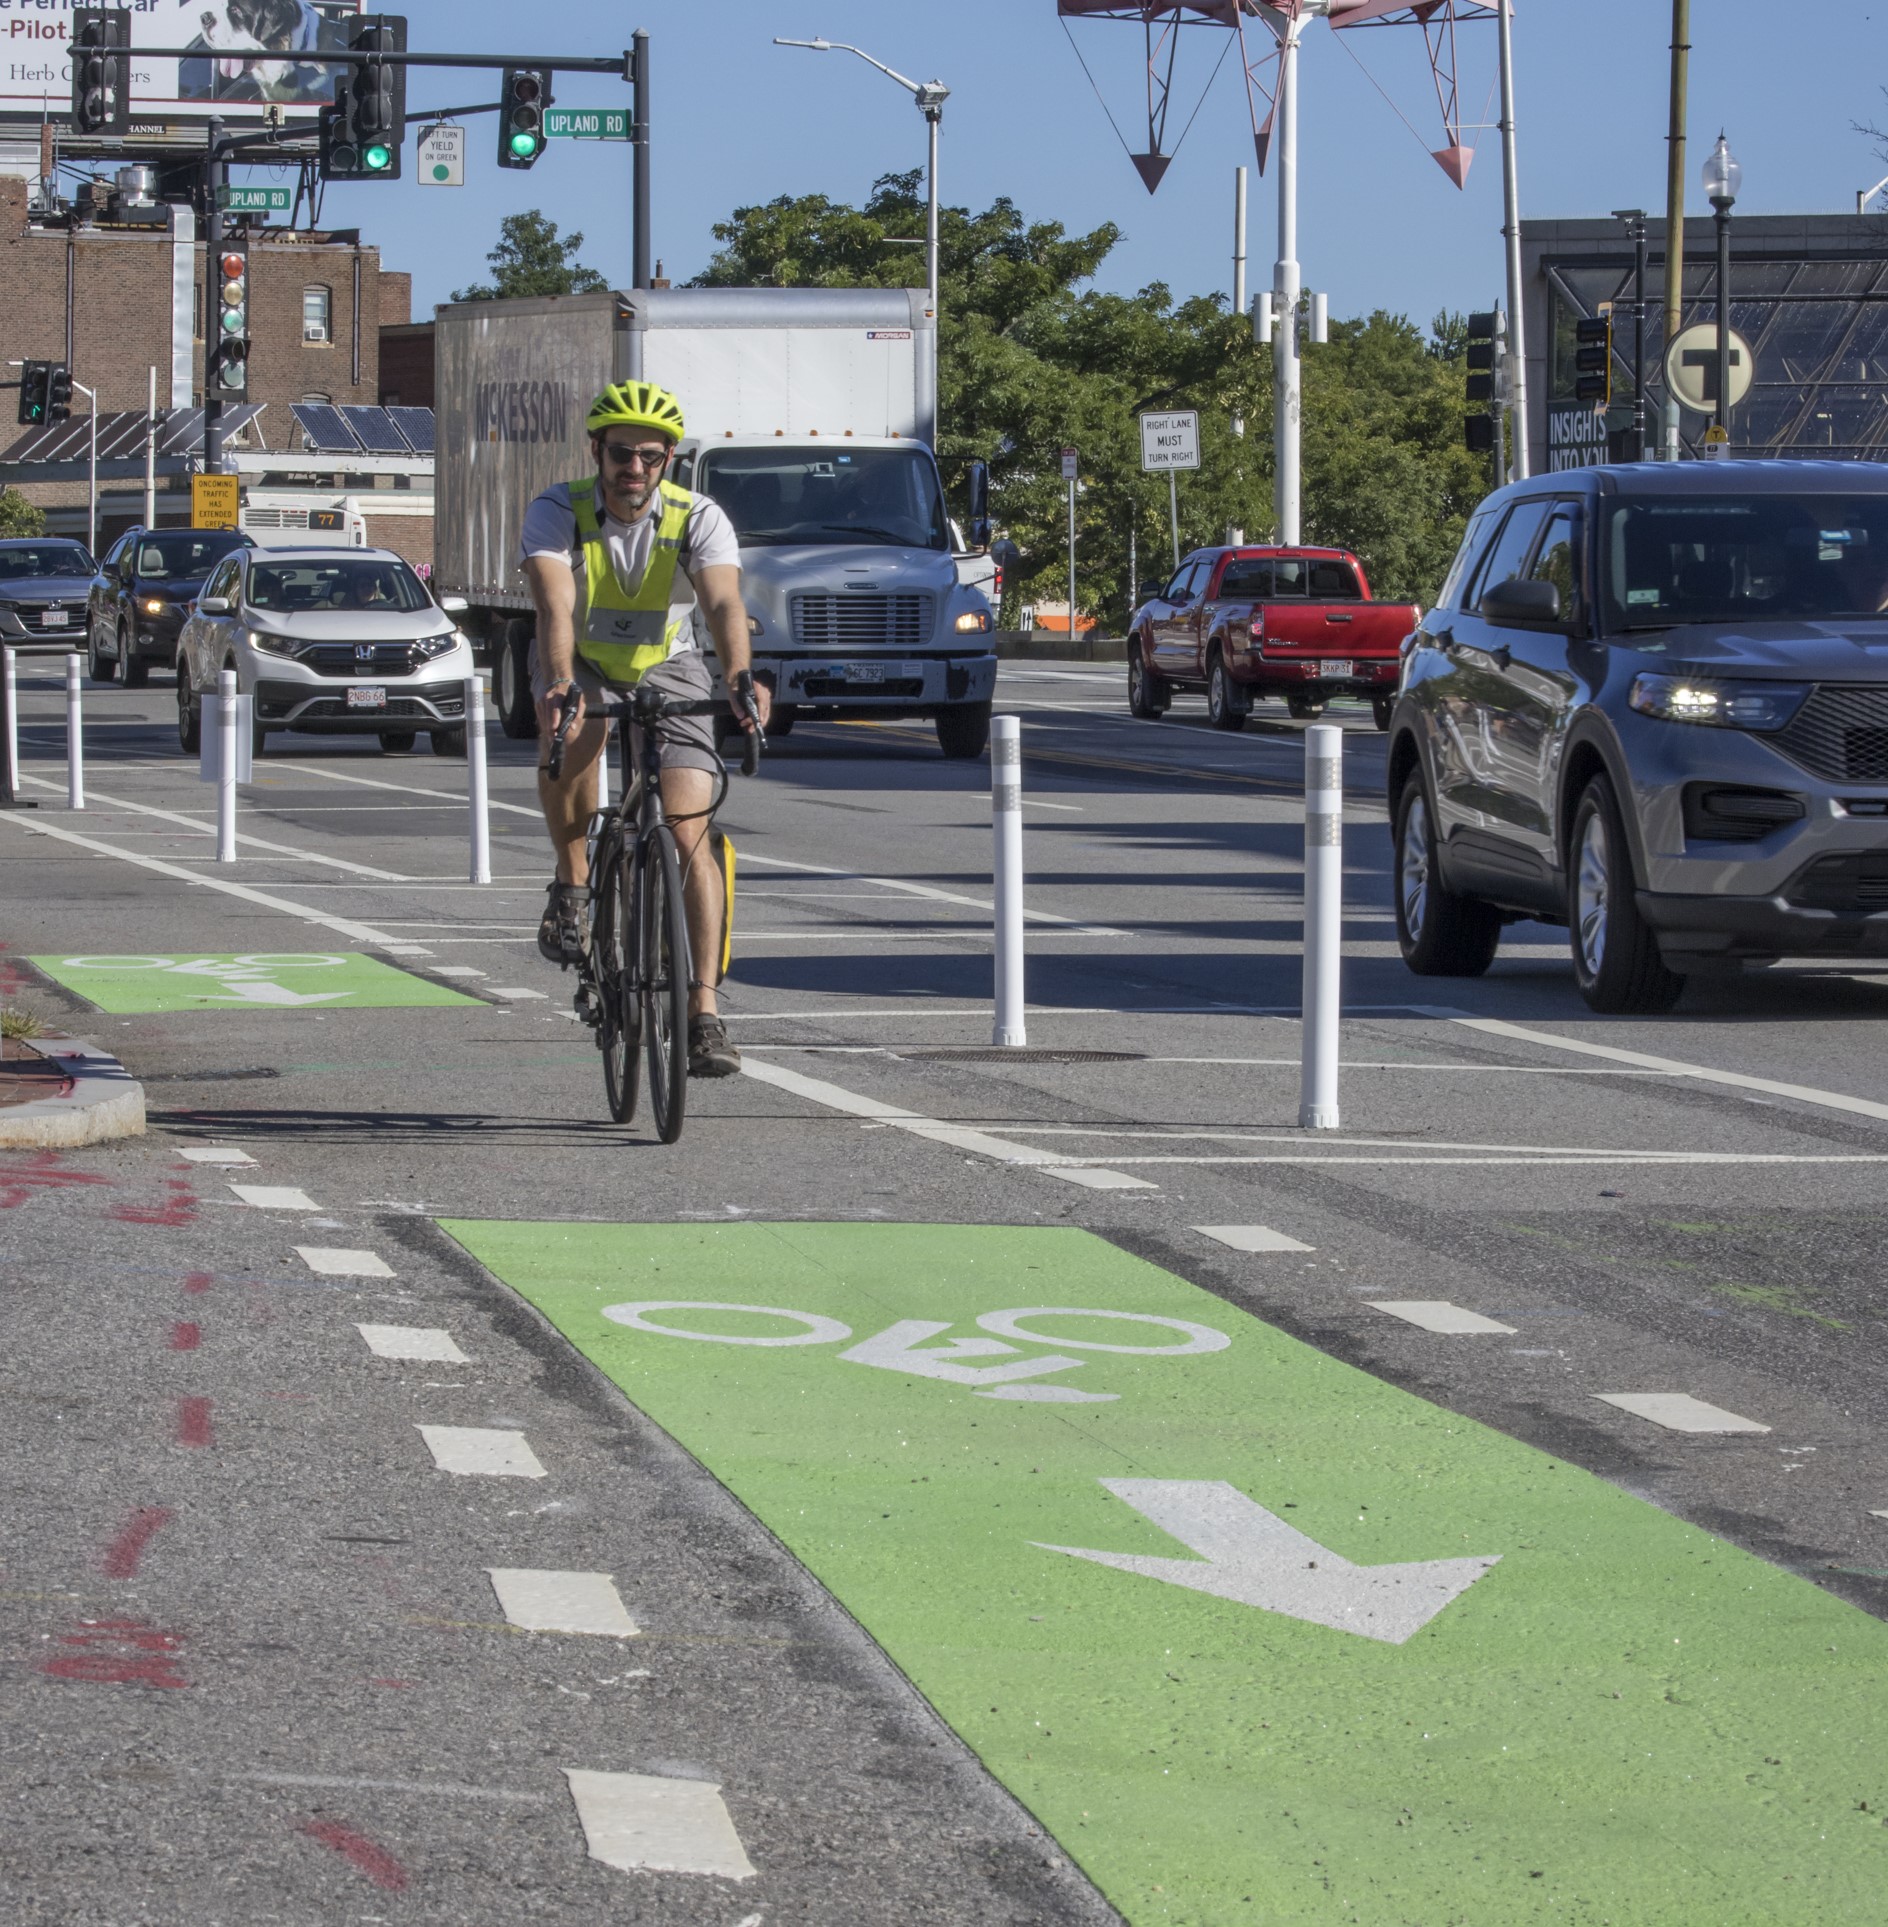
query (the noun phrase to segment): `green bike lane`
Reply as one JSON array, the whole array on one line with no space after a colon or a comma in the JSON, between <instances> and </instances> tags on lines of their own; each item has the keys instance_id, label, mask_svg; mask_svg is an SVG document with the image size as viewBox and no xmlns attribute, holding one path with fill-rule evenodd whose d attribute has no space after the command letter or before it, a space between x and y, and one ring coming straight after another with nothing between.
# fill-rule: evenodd
<instances>
[{"instance_id":1,"label":"green bike lane","mask_svg":"<svg viewBox=\"0 0 1888 1927\"><path fill-rule=\"evenodd\" d=\"M1593 1476L1321 1354L1182 1279L1079 1229L866 1224L616 1225L447 1220L444 1227L718 1477L828 1588L1131 1922L1598 1923L1785 1927L1876 1919L1888 1855L1880 1733L1888 1706L1888 1627Z\"/></svg>"}]
</instances>

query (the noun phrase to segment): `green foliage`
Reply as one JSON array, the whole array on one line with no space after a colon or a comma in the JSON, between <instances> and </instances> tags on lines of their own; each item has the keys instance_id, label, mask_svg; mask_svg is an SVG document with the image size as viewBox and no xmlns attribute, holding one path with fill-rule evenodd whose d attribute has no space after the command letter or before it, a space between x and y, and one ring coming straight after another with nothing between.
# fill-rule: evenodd
<instances>
[{"instance_id":1,"label":"green foliage","mask_svg":"<svg viewBox=\"0 0 1888 1927\"><path fill-rule=\"evenodd\" d=\"M585 293L606 289L605 277L573 259L585 241L581 232L560 237L557 224L535 209L502 218L499 243L486 256L492 271L492 284L460 290L453 297L457 302Z\"/></svg>"},{"instance_id":2,"label":"green foliage","mask_svg":"<svg viewBox=\"0 0 1888 1927\"><path fill-rule=\"evenodd\" d=\"M0 488L0 537L34 537L45 533L46 521L45 513L14 488Z\"/></svg>"},{"instance_id":3,"label":"green foliage","mask_svg":"<svg viewBox=\"0 0 1888 1927\"><path fill-rule=\"evenodd\" d=\"M1271 360L1221 294L1177 298L1159 283L1130 298L1083 290L1121 238L1112 223L1073 237L1055 222L1029 223L1009 199L1000 199L983 213L941 211L940 459L954 496L970 459L991 461L993 512L1023 553L1006 584L1006 620L1021 602L1065 596L1067 498L1058 458L1063 445L1080 450L1082 486L1077 501L1078 600L1114 628L1126 621L1131 528L1143 590L1171 569L1167 482L1141 473L1137 414L1144 409L1199 409L1203 468L1179 478L1181 548L1221 541L1230 526L1262 541L1272 533ZM1356 550L1379 596L1428 601L1440 584L1471 507L1488 486L1484 462L1463 449L1464 380L1460 317L1438 316L1431 340L1401 317L1332 323L1330 344L1305 351L1304 537ZM720 246L697 286L923 286L924 249L894 244L925 232L922 173L883 176L862 209L811 196L738 209L713 231Z\"/></svg>"},{"instance_id":4,"label":"green foliage","mask_svg":"<svg viewBox=\"0 0 1888 1927\"><path fill-rule=\"evenodd\" d=\"M43 1035L43 1025L37 1015L24 1008L6 1007L0 1009L0 1039L25 1040Z\"/></svg>"}]
</instances>

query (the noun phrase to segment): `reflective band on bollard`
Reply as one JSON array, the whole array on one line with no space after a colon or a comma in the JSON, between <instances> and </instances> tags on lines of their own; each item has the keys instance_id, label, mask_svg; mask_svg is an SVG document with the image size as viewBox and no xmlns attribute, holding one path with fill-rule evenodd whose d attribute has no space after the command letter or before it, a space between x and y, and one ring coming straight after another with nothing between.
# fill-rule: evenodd
<instances>
[{"instance_id":1,"label":"reflective band on bollard","mask_svg":"<svg viewBox=\"0 0 1888 1927\"><path fill-rule=\"evenodd\" d=\"M475 884L491 883L488 773L487 762L485 692L483 675L476 674L466 680L466 741L469 777L468 799L471 855L468 879Z\"/></svg>"},{"instance_id":2,"label":"reflective band on bollard","mask_svg":"<svg viewBox=\"0 0 1888 1927\"><path fill-rule=\"evenodd\" d=\"M217 863L234 863L237 859L236 836L236 800L238 761L238 727L237 678L235 670L222 670L219 679L217 789Z\"/></svg>"},{"instance_id":3,"label":"reflective band on bollard","mask_svg":"<svg viewBox=\"0 0 1888 1927\"><path fill-rule=\"evenodd\" d=\"M995 1014L993 1045L1022 1048L1026 1043L1024 992L1024 945L1020 722L1016 716L999 716L992 722L991 765L994 843L995 965Z\"/></svg>"},{"instance_id":4,"label":"reflective band on bollard","mask_svg":"<svg viewBox=\"0 0 1888 1927\"><path fill-rule=\"evenodd\" d=\"M81 695L81 657L75 652L66 656L66 696L68 739L68 807L76 812L84 809L84 764Z\"/></svg>"},{"instance_id":5,"label":"reflective band on bollard","mask_svg":"<svg viewBox=\"0 0 1888 1927\"><path fill-rule=\"evenodd\" d=\"M1329 725L1314 725L1305 732L1305 851L1301 1094L1300 1127L1310 1129L1339 1128L1339 1031L1341 1007L1342 873L1342 729Z\"/></svg>"}]
</instances>

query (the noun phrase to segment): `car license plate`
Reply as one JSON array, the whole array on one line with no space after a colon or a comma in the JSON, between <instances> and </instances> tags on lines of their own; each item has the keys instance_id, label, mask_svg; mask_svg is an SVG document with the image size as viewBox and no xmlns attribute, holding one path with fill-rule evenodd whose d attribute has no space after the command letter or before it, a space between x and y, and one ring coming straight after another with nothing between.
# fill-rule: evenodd
<instances>
[{"instance_id":1,"label":"car license plate","mask_svg":"<svg viewBox=\"0 0 1888 1927\"><path fill-rule=\"evenodd\" d=\"M48 609L43 613L42 626L47 629L68 627L68 613L62 609Z\"/></svg>"},{"instance_id":2,"label":"car license plate","mask_svg":"<svg viewBox=\"0 0 1888 1927\"><path fill-rule=\"evenodd\" d=\"M347 706L351 709L383 709L387 703L387 692L384 686L373 686L363 685L350 687L347 691Z\"/></svg>"},{"instance_id":3,"label":"car license plate","mask_svg":"<svg viewBox=\"0 0 1888 1927\"><path fill-rule=\"evenodd\" d=\"M1354 674L1354 662L1348 659L1330 659L1323 666L1323 674L1326 679L1333 680L1351 679Z\"/></svg>"},{"instance_id":4,"label":"car license plate","mask_svg":"<svg viewBox=\"0 0 1888 1927\"><path fill-rule=\"evenodd\" d=\"M883 664L872 663L847 665L843 672L847 680L864 683L880 683L886 678Z\"/></svg>"}]
</instances>

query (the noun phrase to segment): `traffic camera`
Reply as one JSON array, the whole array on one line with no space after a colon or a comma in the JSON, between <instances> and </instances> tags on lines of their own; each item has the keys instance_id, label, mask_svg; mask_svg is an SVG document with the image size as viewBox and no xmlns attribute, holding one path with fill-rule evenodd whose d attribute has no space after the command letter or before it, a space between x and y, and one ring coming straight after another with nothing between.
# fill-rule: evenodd
<instances>
[{"instance_id":1,"label":"traffic camera","mask_svg":"<svg viewBox=\"0 0 1888 1927\"><path fill-rule=\"evenodd\" d=\"M1575 356L1576 377L1574 391L1576 400L1603 406L1610 404L1612 397L1613 344L1611 309L1598 317L1577 319L1575 326L1576 345Z\"/></svg>"},{"instance_id":2,"label":"traffic camera","mask_svg":"<svg viewBox=\"0 0 1888 1927\"><path fill-rule=\"evenodd\" d=\"M71 15L72 126L77 134L122 138L130 133L130 94L129 87L130 9L125 7L74 6Z\"/></svg>"},{"instance_id":3,"label":"traffic camera","mask_svg":"<svg viewBox=\"0 0 1888 1927\"><path fill-rule=\"evenodd\" d=\"M552 101L552 74L550 69L516 68L504 70L499 121L498 166L508 169L529 170L542 155L546 144L544 111Z\"/></svg>"}]
</instances>

